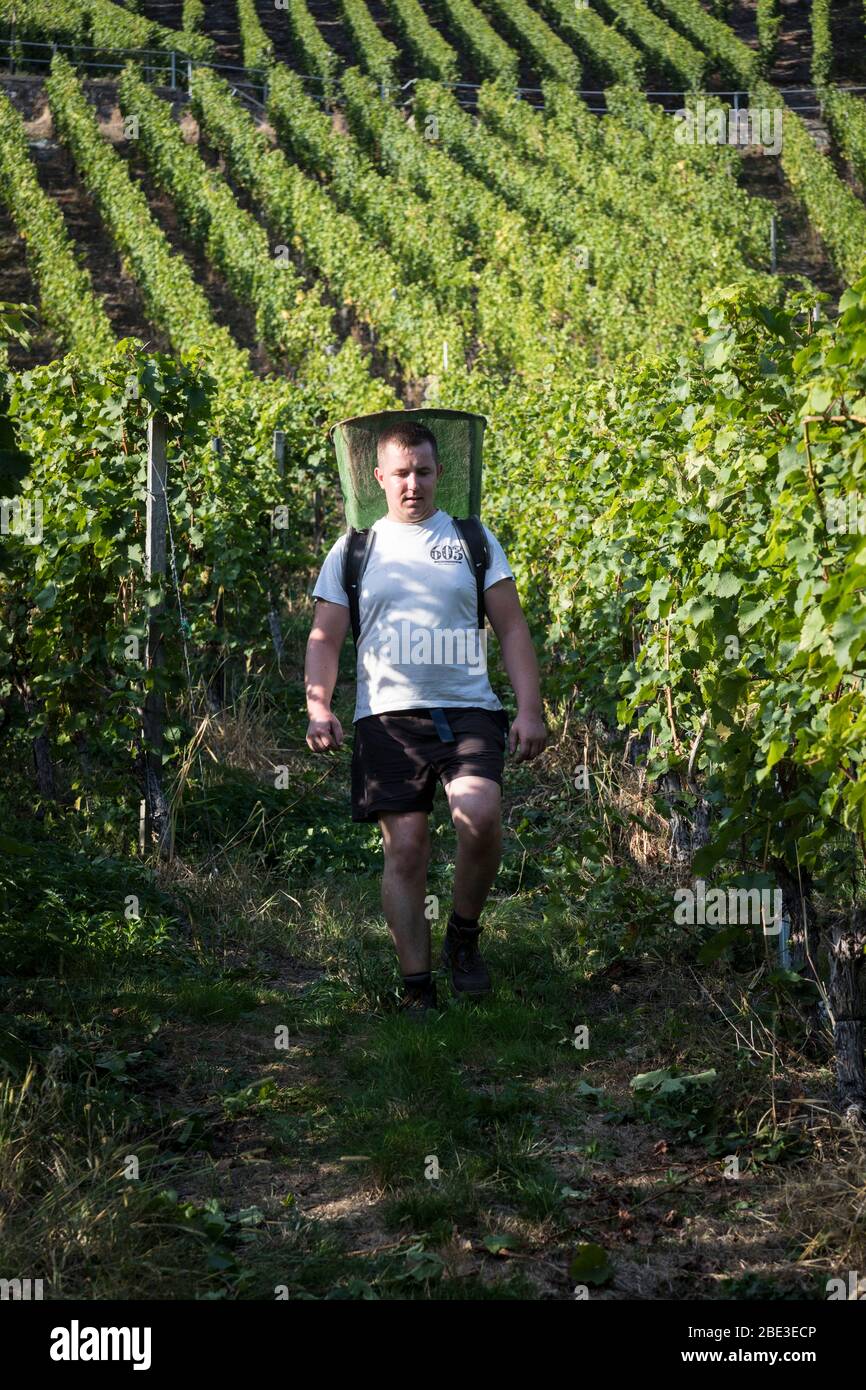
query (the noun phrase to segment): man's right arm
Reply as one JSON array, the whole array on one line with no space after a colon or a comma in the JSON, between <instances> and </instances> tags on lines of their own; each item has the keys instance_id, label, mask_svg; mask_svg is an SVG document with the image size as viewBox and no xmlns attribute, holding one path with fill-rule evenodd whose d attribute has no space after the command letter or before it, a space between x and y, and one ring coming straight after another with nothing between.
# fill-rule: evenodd
<instances>
[{"instance_id":1,"label":"man's right arm","mask_svg":"<svg viewBox=\"0 0 866 1390\"><path fill-rule=\"evenodd\" d=\"M315 617L307 643L305 663L305 682L309 723L306 740L311 749L318 751L339 747L343 740L343 732L338 720L331 710L331 701L338 676L339 654L349 627L350 618L348 606L319 599L316 603Z\"/></svg>"}]
</instances>

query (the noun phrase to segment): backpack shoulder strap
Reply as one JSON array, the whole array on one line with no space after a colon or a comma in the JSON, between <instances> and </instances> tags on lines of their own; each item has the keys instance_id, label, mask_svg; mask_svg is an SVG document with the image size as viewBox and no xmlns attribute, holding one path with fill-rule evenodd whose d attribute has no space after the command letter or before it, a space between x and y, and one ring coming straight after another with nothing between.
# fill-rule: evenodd
<instances>
[{"instance_id":1,"label":"backpack shoulder strap","mask_svg":"<svg viewBox=\"0 0 866 1390\"><path fill-rule=\"evenodd\" d=\"M348 598L351 623L354 643L357 649L360 633L360 615L359 586L369 555L374 534L371 527L361 530L351 527L348 532L348 538L343 557L343 586Z\"/></svg>"},{"instance_id":2,"label":"backpack shoulder strap","mask_svg":"<svg viewBox=\"0 0 866 1390\"><path fill-rule=\"evenodd\" d=\"M483 526L478 518L471 516L464 518L451 517L455 526L468 551L469 561L475 577L477 593L478 627L484 629L486 614L484 599L484 575L490 563L489 550Z\"/></svg>"}]
</instances>

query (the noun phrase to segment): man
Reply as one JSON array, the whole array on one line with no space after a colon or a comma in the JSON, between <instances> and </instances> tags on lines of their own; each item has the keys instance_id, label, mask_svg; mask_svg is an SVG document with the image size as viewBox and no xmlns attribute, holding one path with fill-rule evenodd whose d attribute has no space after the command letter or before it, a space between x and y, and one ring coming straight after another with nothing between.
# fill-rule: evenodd
<instances>
[{"instance_id":1,"label":"man","mask_svg":"<svg viewBox=\"0 0 866 1390\"><path fill-rule=\"evenodd\" d=\"M387 428L378 439L376 478L385 495L389 512L374 523L371 550L359 587L361 627L357 653L357 692L352 770L352 820L380 822L384 843L383 907L405 982L401 1008L421 1017L438 1005L431 970L430 926L425 916L426 877L431 847L428 824L437 776L443 783L458 841L452 910L442 954L456 991L476 996L490 991L490 977L478 948L479 919L501 859L501 784L508 719L487 678L484 635L478 631L477 581L450 516L436 507L435 494L441 471L434 434L414 420ZM491 560L484 579L485 609L500 643L503 661L517 698L518 711L507 738L512 755L520 744L517 761L537 757L546 743L536 658L511 571L500 545L485 526ZM318 603L306 650L307 744L316 752L341 745L344 733L330 706L338 672L338 657L350 623L349 601L341 577L345 535L329 550L313 593Z\"/></svg>"}]
</instances>

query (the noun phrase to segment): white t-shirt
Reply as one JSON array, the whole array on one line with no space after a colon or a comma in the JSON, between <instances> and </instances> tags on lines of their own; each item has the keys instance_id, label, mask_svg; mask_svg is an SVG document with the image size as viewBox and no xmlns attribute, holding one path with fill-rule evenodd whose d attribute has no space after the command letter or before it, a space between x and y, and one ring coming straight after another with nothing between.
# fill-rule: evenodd
<instances>
[{"instance_id":1,"label":"white t-shirt","mask_svg":"<svg viewBox=\"0 0 866 1390\"><path fill-rule=\"evenodd\" d=\"M384 516L372 524L373 538L360 588L360 635L357 656L357 697L353 723L365 716L403 709L437 707L503 709L490 685L486 668L486 637L477 628L477 592L470 556L464 553L462 542L450 516L440 508L424 521L403 523ZM342 583L343 555L348 538L344 533L327 553L312 595L348 607L348 598ZM514 578L501 546L487 526L483 527L491 556L484 583L485 590L503 579Z\"/></svg>"}]
</instances>

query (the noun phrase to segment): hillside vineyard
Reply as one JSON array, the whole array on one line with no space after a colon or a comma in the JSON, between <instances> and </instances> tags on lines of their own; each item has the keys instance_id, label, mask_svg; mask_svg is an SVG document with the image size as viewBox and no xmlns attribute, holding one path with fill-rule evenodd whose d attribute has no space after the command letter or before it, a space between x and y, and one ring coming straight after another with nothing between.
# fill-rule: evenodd
<instances>
[{"instance_id":1,"label":"hillside vineyard","mask_svg":"<svg viewBox=\"0 0 866 1390\"><path fill-rule=\"evenodd\" d=\"M132 1298L141 1233L170 1225L184 1253L159 1247L165 1297L340 1297L490 1296L668 1298L813 1297L864 1259L859 1144L866 1112L866 450L866 15L855 0L162 0L0 0L0 813L0 975L10 983L0 1070L0 1189L8 1189L11 1250L41 1253L8 1278L45 1275L57 1239L55 1297ZM347 523L330 431L340 420L427 407L485 416L482 519L506 551L538 658L548 740L543 756L506 774L503 867L486 915L511 1001L482 1034L448 1014L447 1085L387 1018L394 982L378 895L380 828L347 819L351 739L325 759L305 744L304 648L317 573ZM588 1170L621 1120L675 1191L677 1143L756 1181L779 1249L762 1264L725 1243L693 1287L682 1250L696 1237L658 1207L654 1231L638 1237L647 1168L604 1206ZM336 1210L356 1179L385 1224L356 1247L351 1230L328 1266L295 1186L231 1190L184 1185L194 1154L223 1158L243 1114L260 1157L271 1144L319 1165L307 1188ZM93 1196L130 1259L88 1268L85 1236L28 1225L52 1171L96 1172L83 1095L94 1092L93 1130L123 1155L161 1153L166 1171ZM182 1084L159 1051L221 1021L227 1033L191 1049ZM448 817L434 841L431 924L446 887ZM314 1039L287 1082L273 1033ZM266 1067L237 1039L267 1007ZM500 641L487 659L494 688L516 718ZM281 1273L267 1240L290 1226L298 1262ZM333 699L351 711L354 649L346 645ZM69 1137L68 1165L49 1157L48 1120ZM538 1098L551 1076L563 1085L563 1119ZM28 1160L3 1159L4 1116ZM803 1219L784 1255L782 1208ZM784 1163L804 1164L792 1199ZM431 1154L448 1181L423 1177Z\"/></svg>"}]
</instances>

